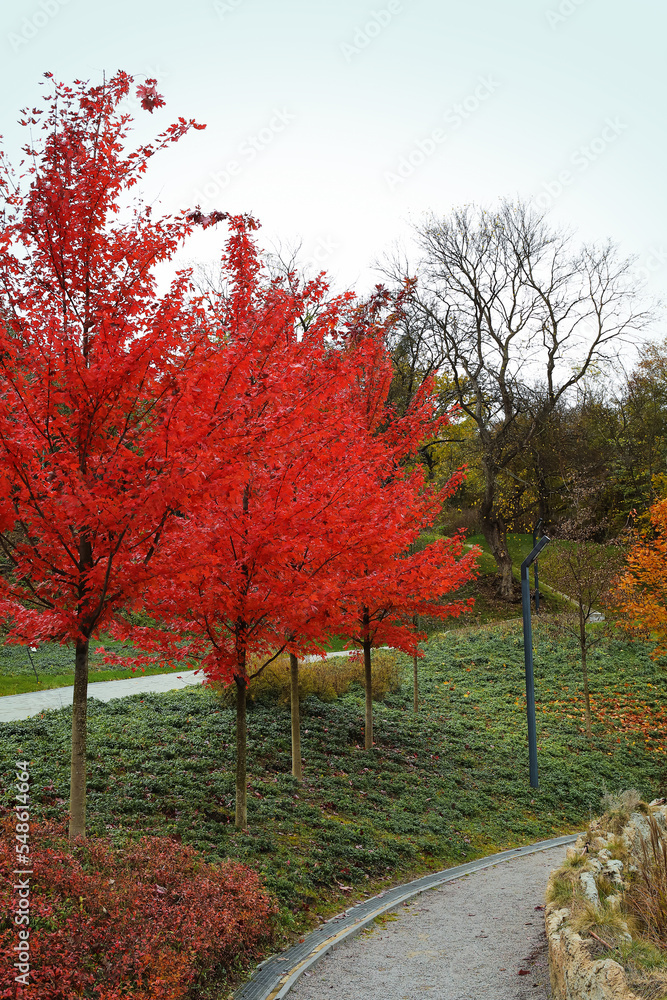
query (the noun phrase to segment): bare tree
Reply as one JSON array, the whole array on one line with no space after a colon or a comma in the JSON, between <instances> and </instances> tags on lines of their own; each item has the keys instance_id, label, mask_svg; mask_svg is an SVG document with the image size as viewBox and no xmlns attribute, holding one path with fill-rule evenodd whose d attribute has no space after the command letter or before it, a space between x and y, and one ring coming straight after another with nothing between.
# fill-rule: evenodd
<instances>
[{"instance_id":1,"label":"bare tree","mask_svg":"<svg viewBox=\"0 0 667 1000\"><path fill-rule=\"evenodd\" d=\"M564 633L573 636L579 645L584 693L585 723L587 739L592 740L590 698L588 672L588 653L605 635L604 629L592 630L589 625L603 619L598 610L610 600L614 580L624 565L625 550L620 542L603 545L592 542L581 533L576 537L566 530L561 545L551 545L540 558L542 570L551 583L568 596L573 606L572 614L561 614L545 619L547 629L560 636Z\"/></svg>"},{"instance_id":2,"label":"bare tree","mask_svg":"<svg viewBox=\"0 0 667 1000\"><path fill-rule=\"evenodd\" d=\"M472 206L459 209L443 220L432 216L415 230L420 255L416 279L406 261L396 257L382 269L386 274L412 289L409 309L403 309L401 321L403 348L412 328L414 344L427 344L424 366L432 367L435 359L447 376L446 405L454 403L476 424L484 486L480 509L480 525L498 567L498 594L508 601L513 598L512 564L506 541L507 525L498 504L498 481L501 474L510 475L512 462L541 433L554 410L581 381L611 364L622 343L646 325L651 314L637 302L632 282L632 259L620 259L613 244L575 248L570 233L551 229L543 217L524 204L505 201L493 212Z\"/></svg>"}]
</instances>

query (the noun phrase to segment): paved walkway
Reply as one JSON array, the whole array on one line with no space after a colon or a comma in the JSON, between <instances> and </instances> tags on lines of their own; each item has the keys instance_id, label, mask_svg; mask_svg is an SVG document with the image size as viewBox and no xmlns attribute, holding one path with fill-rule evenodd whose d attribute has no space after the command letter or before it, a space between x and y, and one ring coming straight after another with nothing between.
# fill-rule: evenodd
<instances>
[{"instance_id":1,"label":"paved walkway","mask_svg":"<svg viewBox=\"0 0 667 1000\"><path fill-rule=\"evenodd\" d=\"M543 907L548 874L565 860L566 846L559 846L526 856L517 857L447 883L397 907L389 921L378 924L336 948L310 969L289 989L290 1000L329 1000L333 997L343 997L347 1000L403 1000L426 997L436 1000L552 1000ZM281 998L284 990L273 995Z\"/></svg>"},{"instance_id":2,"label":"paved walkway","mask_svg":"<svg viewBox=\"0 0 667 1000\"><path fill-rule=\"evenodd\" d=\"M202 683L205 675L202 671L175 672L153 675L141 675L129 679L88 683L88 697L107 702L115 699L143 693L160 693ZM0 697L0 722L17 721L36 716L49 709L58 709L72 705L73 697L73 686L69 686ZM327 658L353 654L357 650L348 650L328 653ZM302 662L317 660L319 656L306 656Z\"/></svg>"},{"instance_id":3,"label":"paved walkway","mask_svg":"<svg viewBox=\"0 0 667 1000\"><path fill-rule=\"evenodd\" d=\"M562 863L568 845L576 841L576 833L505 851L446 869L385 891L353 906L322 924L290 948L265 960L234 996L236 1000L279 1000L293 994L295 1000L321 1000L342 995L347 1000L366 1000L369 995L382 1000L407 1000L423 994L443 1000L551 1000L546 937L544 927L544 895L550 871Z\"/></svg>"},{"instance_id":4,"label":"paved walkway","mask_svg":"<svg viewBox=\"0 0 667 1000\"><path fill-rule=\"evenodd\" d=\"M143 675L129 679L95 682L88 684L88 696L106 702L115 699L143 693L164 692L202 683L204 675L195 671L179 672L175 671L169 674ZM73 698L73 686L69 686L22 694L4 696L0 698L0 722L17 721L38 715L47 710L71 706Z\"/></svg>"}]
</instances>

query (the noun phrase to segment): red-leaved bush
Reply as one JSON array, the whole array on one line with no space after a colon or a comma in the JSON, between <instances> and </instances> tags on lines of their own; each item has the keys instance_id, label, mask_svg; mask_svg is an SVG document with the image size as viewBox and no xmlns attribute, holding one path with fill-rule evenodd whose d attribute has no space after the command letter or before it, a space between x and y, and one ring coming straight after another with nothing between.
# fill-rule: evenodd
<instances>
[{"instance_id":1,"label":"red-leaved bush","mask_svg":"<svg viewBox=\"0 0 667 1000\"><path fill-rule=\"evenodd\" d=\"M114 848L107 839L89 839L73 850L62 832L52 824L31 822L30 931L30 987L15 983L18 931L14 921L19 896L13 886L18 881L13 816L0 822L0 998L52 1000L130 1000L181 1000L200 995L198 988L205 979L222 981L229 970L254 961L271 937L276 906L262 889L256 872L234 861L211 866L193 849L163 837L145 837L122 848Z\"/></svg>"}]
</instances>

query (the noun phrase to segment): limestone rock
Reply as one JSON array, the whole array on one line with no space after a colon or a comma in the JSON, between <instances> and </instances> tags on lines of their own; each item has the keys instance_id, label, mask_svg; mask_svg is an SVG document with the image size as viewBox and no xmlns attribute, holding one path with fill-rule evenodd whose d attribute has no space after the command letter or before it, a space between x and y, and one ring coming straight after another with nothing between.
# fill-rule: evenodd
<instances>
[{"instance_id":1,"label":"limestone rock","mask_svg":"<svg viewBox=\"0 0 667 1000\"><path fill-rule=\"evenodd\" d=\"M623 887L623 882L622 874L623 868L623 863L618 859L609 859L605 861L603 870L605 875L611 879L616 886Z\"/></svg>"},{"instance_id":2,"label":"limestone rock","mask_svg":"<svg viewBox=\"0 0 667 1000\"><path fill-rule=\"evenodd\" d=\"M620 1000L638 1000L635 994L630 991L623 968L612 959L592 960L589 954L589 943L565 924L569 910L557 909L551 903L545 911L546 930L549 943L549 965L552 990L555 1000Z\"/></svg>"},{"instance_id":3,"label":"limestone rock","mask_svg":"<svg viewBox=\"0 0 667 1000\"><path fill-rule=\"evenodd\" d=\"M585 895L595 907L600 907L600 900L595 878L595 873L589 870L581 872L580 876L580 881Z\"/></svg>"}]
</instances>

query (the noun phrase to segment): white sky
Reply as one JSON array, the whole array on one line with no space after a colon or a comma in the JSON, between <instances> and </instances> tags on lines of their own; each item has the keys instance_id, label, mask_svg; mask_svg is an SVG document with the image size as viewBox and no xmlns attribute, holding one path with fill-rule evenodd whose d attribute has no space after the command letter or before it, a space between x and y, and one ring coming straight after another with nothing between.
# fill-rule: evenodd
<instances>
[{"instance_id":1,"label":"white sky","mask_svg":"<svg viewBox=\"0 0 667 1000\"><path fill-rule=\"evenodd\" d=\"M138 110L137 135L146 138L182 115L208 124L153 161L143 191L167 212L192 206L253 213L262 223L266 244L303 242L303 258L316 257L338 285L366 291L378 278L370 266L429 209L443 215L466 201L491 204L500 196L541 198L556 223L573 227L587 240L612 238L626 255L638 254L639 279L653 295L663 295L667 282L667 204L664 191L667 6L655 0L467 0L318 0L113 0L5 0L0 11L1 132L10 158L16 162L22 130L15 125L20 107L39 101L41 74L48 69L66 83L78 77L96 82L122 67L138 82L155 75L168 105L151 115ZM226 229L219 226L195 237L186 255L193 260L215 260Z\"/></svg>"}]
</instances>

